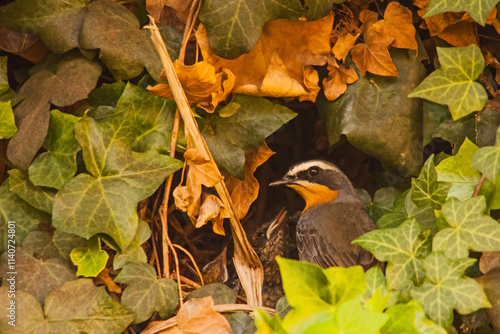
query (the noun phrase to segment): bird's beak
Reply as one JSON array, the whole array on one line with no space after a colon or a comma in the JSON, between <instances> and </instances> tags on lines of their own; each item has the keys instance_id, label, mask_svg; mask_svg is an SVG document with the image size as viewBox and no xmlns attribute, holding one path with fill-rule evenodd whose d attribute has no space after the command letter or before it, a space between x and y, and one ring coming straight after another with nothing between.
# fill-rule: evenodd
<instances>
[{"instance_id":1,"label":"bird's beak","mask_svg":"<svg viewBox=\"0 0 500 334\"><path fill-rule=\"evenodd\" d=\"M268 185L271 186L288 185L294 181L290 178L286 176L282 178L272 182Z\"/></svg>"},{"instance_id":2,"label":"bird's beak","mask_svg":"<svg viewBox=\"0 0 500 334\"><path fill-rule=\"evenodd\" d=\"M276 233L286 226L287 221L287 212L283 207L275 219L270 225L268 228L266 235L267 239L270 240L276 235Z\"/></svg>"}]
</instances>

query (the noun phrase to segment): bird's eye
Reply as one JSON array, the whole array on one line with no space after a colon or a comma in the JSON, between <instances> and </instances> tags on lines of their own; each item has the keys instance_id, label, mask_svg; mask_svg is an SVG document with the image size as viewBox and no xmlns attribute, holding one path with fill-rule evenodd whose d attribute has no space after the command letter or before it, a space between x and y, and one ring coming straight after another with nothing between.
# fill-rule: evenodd
<instances>
[{"instance_id":1,"label":"bird's eye","mask_svg":"<svg viewBox=\"0 0 500 334\"><path fill-rule=\"evenodd\" d=\"M310 177L314 177L318 175L320 173L320 169L319 168L314 166L315 167L311 167L308 169L308 173Z\"/></svg>"},{"instance_id":2,"label":"bird's eye","mask_svg":"<svg viewBox=\"0 0 500 334\"><path fill-rule=\"evenodd\" d=\"M263 232L259 232L257 235L258 238L264 238L265 237L265 233Z\"/></svg>"}]
</instances>

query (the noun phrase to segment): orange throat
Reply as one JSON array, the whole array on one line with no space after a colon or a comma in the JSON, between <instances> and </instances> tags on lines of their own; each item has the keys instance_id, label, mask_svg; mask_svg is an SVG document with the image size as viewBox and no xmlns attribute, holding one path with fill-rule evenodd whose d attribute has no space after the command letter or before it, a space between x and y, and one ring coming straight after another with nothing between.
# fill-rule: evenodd
<instances>
[{"instance_id":1,"label":"orange throat","mask_svg":"<svg viewBox=\"0 0 500 334\"><path fill-rule=\"evenodd\" d=\"M325 203L335 199L338 195L338 191L330 189L326 186L312 183L305 181L298 181L300 182L288 185L292 188L304 198L306 205L303 212L319 204Z\"/></svg>"}]
</instances>

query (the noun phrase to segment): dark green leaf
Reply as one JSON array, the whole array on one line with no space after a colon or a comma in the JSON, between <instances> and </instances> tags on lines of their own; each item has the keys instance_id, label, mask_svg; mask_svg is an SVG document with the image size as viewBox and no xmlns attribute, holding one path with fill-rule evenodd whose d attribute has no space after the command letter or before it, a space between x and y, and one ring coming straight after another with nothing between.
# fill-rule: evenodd
<instances>
[{"instance_id":1,"label":"dark green leaf","mask_svg":"<svg viewBox=\"0 0 500 334\"><path fill-rule=\"evenodd\" d=\"M113 259L113 267L115 270L123 268L127 263L132 262L140 262L147 263L147 257L141 245L147 241L151 236L151 230L148 224L139 218L139 222L136 234L129 245L126 250L122 251L118 249Z\"/></svg>"},{"instance_id":2,"label":"dark green leaf","mask_svg":"<svg viewBox=\"0 0 500 334\"><path fill-rule=\"evenodd\" d=\"M352 84L342 96L333 102L327 102L324 97L318 98L319 112L327 130L330 145L337 143L340 139L342 134L346 135L351 144L380 160L386 168L400 171L406 174L417 175L422 161L422 125L421 102L407 97L408 93L420 82L425 72L421 63L405 51L397 50L390 53L399 73L398 77L384 77L368 75Z\"/></svg>"},{"instance_id":3,"label":"dark green leaf","mask_svg":"<svg viewBox=\"0 0 500 334\"><path fill-rule=\"evenodd\" d=\"M161 318L165 319L171 316L178 305L179 299L177 283L171 279L167 278L157 279L155 269L146 263L132 263L126 265L115 279L116 282L127 284L127 288L123 291L121 302L126 309L137 314L134 323L138 323L147 320L155 311L159 312Z\"/></svg>"},{"instance_id":4,"label":"dark green leaf","mask_svg":"<svg viewBox=\"0 0 500 334\"><path fill-rule=\"evenodd\" d=\"M413 282L418 285L424 280L423 263L423 259L430 251L430 231L421 232L421 228L415 219L409 219L397 228L391 228L371 231L356 239L353 243L357 244L370 251L379 260L388 262L386 275L389 289L398 289L405 288Z\"/></svg>"},{"instance_id":5,"label":"dark green leaf","mask_svg":"<svg viewBox=\"0 0 500 334\"><path fill-rule=\"evenodd\" d=\"M453 261L447 258L441 252L432 252L425 260L424 265L426 278L424 283L420 287L416 287L411 293L414 299L420 302L425 311L427 316L442 327L447 328L451 325L453 318L453 308L462 314L467 314L477 310L477 309L491 306L479 284L472 279L464 276L465 269L471 266L476 260L468 258Z\"/></svg>"},{"instance_id":6,"label":"dark green leaf","mask_svg":"<svg viewBox=\"0 0 500 334\"><path fill-rule=\"evenodd\" d=\"M74 129L76 122L81 118L72 115L63 113L56 109L50 112L50 119L48 135L45 139L44 146L48 151L38 155L29 168L29 178L34 185L60 189L73 177L77 170L76 161L76 154L80 149L80 145L76 140L74 133Z\"/></svg>"},{"instance_id":7,"label":"dark green leaf","mask_svg":"<svg viewBox=\"0 0 500 334\"><path fill-rule=\"evenodd\" d=\"M29 177L18 169L13 169L9 170L10 180L9 184L10 186L10 190L16 194L24 200L29 204L39 210L43 211L47 213L52 213L53 201L56 191L52 189L47 189L40 187L34 186L28 178Z\"/></svg>"},{"instance_id":8,"label":"dark green leaf","mask_svg":"<svg viewBox=\"0 0 500 334\"><path fill-rule=\"evenodd\" d=\"M493 147L488 147L480 148L474 155L472 161L472 167L480 171L490 180L495 183L499 173L500 173L500 145L500 128L497 130L496 141L497 146Z\"/></svg>"},{"instance_id":9,"label":"dark green leaf","mask_svg":"<svg viewBox=\"0 0 500 334\"><path fill-rule=\"evenodd\" d=\"M307 13L306 16L309 21L317 20L329 14L332 9L333 4L340 4L345 2L347 0L305 0L304 4L307 9Z\"/></svg>"},{"instance_id":10,"label":"dark green leaf","mask_svg":"<svg viewBox=\"0 0 500 334\"><path fill-rule=\"evenodd\" d=\"M483 109L488 97L485 88L480 84L474 81L479 77L484 67L484 59L482 53L477 45L472 45L465 47L443 48L438 47L437 52L441 67L425 78L420 85L413 90L408 96L411 97L420 97L438 103L448 105L453 119L456 120L473 112Z\"/></svg>"},{"instance_id":11,"label":"dark green leaf","mask_svg":"<svg viewBox=\"0 0 500 334\"><path fill-rule=\"evenodd\" d=\"M193 298L202 298L206 297L211 296L215 305L222 304L232 304L236 303L237 295L234 291L224 284L220 283L212 283L214 284L209 284L195 290L188 295L185 299L186 301Z\"/></svg>"},{"instance_id":12,"label":"dark green leaf","mask_svg":"<svg viewBox=\"0 0 500 334\"><path fill-rule=\"evenodd\" d=\"M266 137L272 134L284 124L294 118L296 114L286 107L271 102L265 98L243 95L234 95L230 104L220 111L223 113L225 108L231 108L233 103L239 104L240 108L230 117L222 117L216 114L208 115L202 131L202 134L217 164L232 175L240 179L244 179L244 169L245 155L244 150L255 147L264 141Z\"/></svg>"},{"instance_id":13,"label":"dark green leaf","mask_svg":"<svg viewBox=\"0 0 500 334\"><path fill-rule=\"evenodd\" d=\"M22 244L23 248L33 253L34 257L45 261L52 258L59 258L70 261L70 253L73 248L78 247L82 247L88 244L88 241L75 235L62 232L57 230L52 237L49 233L38 231L32 231L24 240Z\"/></svg>"},{"instance_id":14,"label":"dark green leaf","mask_svg":"<svg viewBox=\"0 0 500 334\"><path fill-rule=\"evenodd\" d=\"M123 81L118 81L111 84L103 84L101 87L97 88L90 93L87 102L92 106L96 108L100 106L108 106L115 107L118 101L123 93L125 89L126 85Z\"/></svg>"},{"instance_id":15,"label":"dark green leaf","mask_svg":"<svg viewBox=\"0 0 500 334\"><path fill-rule=\"evenodd\" d=\"M208 0L203 2L199 16L200 20L207 29L211 49L220 57L232 59L236 58L242 54L248 52L252 49L259 39L264 25L267 21L283 18L294 19L300 17L305 13L299 0L284 0L276 2L241 0Z\"/></svg>"}]
</instances>

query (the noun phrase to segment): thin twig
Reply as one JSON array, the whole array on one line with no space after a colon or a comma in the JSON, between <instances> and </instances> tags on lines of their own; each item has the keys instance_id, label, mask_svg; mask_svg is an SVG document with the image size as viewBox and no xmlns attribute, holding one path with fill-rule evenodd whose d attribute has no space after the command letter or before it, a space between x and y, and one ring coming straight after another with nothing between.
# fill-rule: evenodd
<instances>
[{"instance_id":1,"label":"thin twig","mask_svg":"<svg viewBox=\"0 0 500 334\"><path fill-rule=\"evenodd\" d=\"M220 313L243 312L247 312L252 316L255 309L257 308L269 313L272 315L275 313L275 310L267 307L258 307L249 305L241 304L222 304L220 305L214 305L213 310ZM155 325L143 331L141 334L154 334L160 331L165 330L176 325L177 325L177 317L173 317L169 319L164 321L160 321Z\"/></svg>"},{"instance_id":2,"label":"thin twig","mask_svg":"<svg viewBox=\"0 0 500 334\"><path fill-rule=\"evenodd\" d=\"M486 179L486 177L483 173L480 178L478 182L475 187L474 191L471 197L477 197Z\"/></svg>"},{"instance_id":3,"label":"thin twig","mask_svg":"<svg viewBox=\"0 0 500 334\"><path fill-rule=\"evenodd\" d=\"M199 268L193 256L184 248L179 245L175 244L172 246L176 247L181 250L189 257L193 264L196 270L201 282L201 285L204 286L204 284L203 277Z\"/></svg>"},{"instance_id":4,"label":"thin twig","mask_svg":"<svg viewBox=\"0 0 500 334\"><path fill-rule=\"evenodd\" d=\"M195 24L199 11L201 7L201 2L203 1L198 0L194 0L191 5L190 11L188 17L184 31L178 59L180 61L184 64L185 57L185 53L190 36Z\"/></svg>"}]
</instances>

